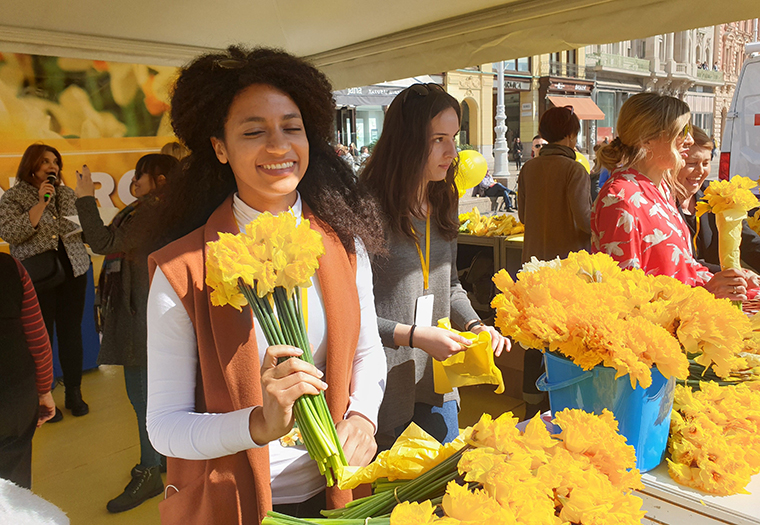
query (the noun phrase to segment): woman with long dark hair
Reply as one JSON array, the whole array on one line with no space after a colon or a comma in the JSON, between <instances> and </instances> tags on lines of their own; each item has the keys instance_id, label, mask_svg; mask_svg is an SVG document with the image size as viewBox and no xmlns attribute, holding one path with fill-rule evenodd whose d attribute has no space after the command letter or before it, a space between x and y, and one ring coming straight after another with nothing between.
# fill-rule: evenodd
<instances>
[{"instance_id":1,"label":"woman with long dark hair","mask_svg":"<svg viewBox=\"0 0 760 525\"><path fill-rule=\"evenodd\" d=\"M458 223L458 195L454 179L457 168L455 138L460 126L460 107L457 101L436 84L417 84L405 89L394 99L386 114L383 131L360 178L371 189L383 210L388 233L389 256L376 258L373 267L375 275L375 297L380 332L385 348L388 367L388 381L380 415L378 443L387 448L412 420L441 441L449 442L458 435L458 392L442 395L435 393L433 385L432 359L444 360L455 353L464 350L468 340L449 331L434 326L437 320L448 316L457 328L477 333L484 330L491 332L497 356L505 346L505 339L492 327L483 325L458 281L456 264Z\"/></svg>"},{"instance_id":2,"label":"woman with long dark hair","mask_svg":"<svg viewBox=\"0 0 760 525\"><path fill-rule=\"evenodd\" d=\"M325 492L325 481L303 446L292 446L283 438L293 427L292 405L300 395L324 391L349 464L366 465L377 450L373 436L385 381L385 362L377 329L368 253L382 251L382 223L371 198L357 185L352 172L331 148L334 112L331 86L325 76L311 65L282 51L260 48L250 51L233 45L224 53L203 55L181 70L172 99L172 122L177 137L192 150L179 176L169 180L160 193L161 204L148 222L158 227L149 234L174 242L151 255L149 262L154 270L148 304L148 430L155 448L169 457L166 498L160 505L163 523L255 523L271 508L300 516L318 516L321 509L345 504L352 495L333 487ZM241 313L231 306L212 306L205 280L205 245L223 232L238 233L261 212L289 212L321 232L326 252L307 292L309 341L313 344L315 366L291 357L301 353L289 345L268 347L263 332L247 308Z\"/></svg>"},{"instance_id":3,"label":"woman with long dark hair","mask_svg":"<svg viewBox=\"0 0 760 525\"><path fill-rule=\"evenodd\" d=\"M160 471L161 457L148 440L146 421L147 389L147 302L149 283L147 260L148 253L140 243L140 234L135 228L135 221L148 207L158 205L155 193L176 170L179 163L172 155L148 154L137 160L131 191L137 200L123 208L107 227L101 220L96 203L94 182L86 165L78 174L76 206L85 237L92 251L105 256L98 286L98 319L102 336L98 364L123 366L126 391L137 417L140 446L140 462L130 471L130 480L124 491L105 505L109 512L122 512L133 508L164 491Z\"/></svg>"},{"instance_id":4,"label":"woman with long dark hair","mask_svg":"<svg viewBox=\"0 0 760 525\"><path fill-rule=\"evenodd\" d=\"M0 197L0 236L10 244L11 255L20 260L26 267L34 284L49 338L52 343L54 326L58 337L58 353L65 389L65 406L75 416L83 416L90 411L82 397L81 388L83 353L81 326L90 260L77 225L65 218L76 214L74 191L63 184L61 176L63 165L61 156L56 148L43 144L33 144L25 150L17 171L15 185ZM51 422L59 421L63 416L58 408Z\"/></svg>"}]
</instances>

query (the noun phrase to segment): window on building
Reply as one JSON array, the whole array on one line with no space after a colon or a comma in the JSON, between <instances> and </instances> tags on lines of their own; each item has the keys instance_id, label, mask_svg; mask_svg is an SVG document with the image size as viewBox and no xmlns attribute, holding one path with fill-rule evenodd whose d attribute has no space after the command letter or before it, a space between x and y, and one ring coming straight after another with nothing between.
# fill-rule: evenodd
<instances>
[{"instance_id":1,"label":"window on building","mask_svg":"<svg viewBox=\"0 0 760 525\"><path fill-rule=\"evenodd\" d=\"M707 132L708 135L712 135L713 121L713 114L709 113L692 113L692 121L694 125L698 127Z\"/></svg>"},{"instance_id":2,"label":"window on building","mask_svg":"<svg viewBox=\"0 0 760 525\"><path fill-rule=\"evenodd\" d=\"M666 54L665 46L665 42L663 36L662 37L661 35L656 37L657 45L658 43L659 51L658 56L660 61L664 62Z\"/></svg>"},{"instance_id":3,"label":"window on building","mask_svg":"<svg viewBox=\"0 0 760 525\"><path fill-rule=\"evenodd\" d=\"M568 50L567 53L567 63L570 64L577 64L577 50Z\"/></svg>"},{"instance_id":4,"label":"window on building","mask_svg":"<svg viewBox=\"0 0 760 525\"><path fill-rule=\"evenodd\" d=\"M463 101L461 104L461 123L458 138L460 146L467 144L469 144L470 134L470 110L469 106L467 102Z\"/></svg>"},{"instance_id":5,"label":"window on building","mask_svg":"<svg viewBox=\"0 0 760 525\"><path fill-rule=\"evenodd\" d=\"M562 75L562 69L561 54L560 52L550 53L550 74L555 75Z\"/></svg>"},{"instance_id":6,"label":"window on building","mask_svg":"<svg viewBox=\"0 0 760 525\"><path fill-rule=\"evenodd\" d=\"M531 68L531 58L529 57L505 61L504 62L504 67L506 71L526 72L530 72Z\"/></svg>"},{"instance_id":7,"label":"window on building","mask_svg":"<svg viewBox=\"0 0 760 525\"><path fill-rule=\"evenodd\" d=\"M597 127L602 128L608 128L612 131L614 131L616 111L616 96L614 92L602 91L597 92L597 104L606 117L603 120L597 121Z\"/></svg>"}]
</instances>

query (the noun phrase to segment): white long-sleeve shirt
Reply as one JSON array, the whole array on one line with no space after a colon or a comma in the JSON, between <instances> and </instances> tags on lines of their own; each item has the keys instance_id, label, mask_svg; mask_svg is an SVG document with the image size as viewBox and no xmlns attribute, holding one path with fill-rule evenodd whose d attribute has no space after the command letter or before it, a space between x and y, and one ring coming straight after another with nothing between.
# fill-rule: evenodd
<instances>
[{"instance_id":1,"label":"white long-sleeve shirt","mask_svg":"<svg viewBox=\"0 0 760 525\"><path fill-rule=\"evenodd\" d=\"M156 450L167 456L193 460L211 459L237 453L258 446L250 436L249 417L254 406L228 413L195 413L195 396L198 353L194 327L178 296L161 270L157 268L151 285L148 302L148 385L147 426L151 441ZM384 393L387 369L385 355L378 332L372 283L372 272L368 256L361 241L357 239L357 262L356 281L361 311L360 334L354 358L348 410L365 416L377 427L377 415ZM303 446L283 447L278 440L269 443L273 504L300 503L324 489L325 481ZM326 357L326 320L318 278L315 273L311 287L306 290L308 303L308 335L314 349L314 364L324 372ZM233 212L241 232L259 213L234 195ZM259 355L262 362L268 345L258 322L254 322ZM302 208L300 194L291 212L300 220Z\"/></svg>"}]
</instances>

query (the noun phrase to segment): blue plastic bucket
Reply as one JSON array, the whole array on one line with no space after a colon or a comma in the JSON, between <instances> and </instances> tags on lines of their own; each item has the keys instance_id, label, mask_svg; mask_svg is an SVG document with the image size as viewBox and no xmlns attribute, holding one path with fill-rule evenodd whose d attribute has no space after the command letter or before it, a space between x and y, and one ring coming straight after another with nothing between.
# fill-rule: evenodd
<instances>
[{"instance_id":1,"label":"blue plastic bucket","mask_svg":"<svg viewBox=\"0 0 760 525\"><path fill-rule=\"evenodd\" d=\"M642 472L652 470L662 462L666 449L669 432L675 382L674 378L666 379L655 366L652 370L652 385L645 389L639 385L632 390L629 375L615 379L616 370L599 365L586 372L567 358L544 352L546 371L535 384L539 390L548 392L552 415L567 408L581 409L586 412L600 414L605 408L613 412L619 426L619 431L635 449L637 460L636 466Z\"/></svg>"}]
</instances>

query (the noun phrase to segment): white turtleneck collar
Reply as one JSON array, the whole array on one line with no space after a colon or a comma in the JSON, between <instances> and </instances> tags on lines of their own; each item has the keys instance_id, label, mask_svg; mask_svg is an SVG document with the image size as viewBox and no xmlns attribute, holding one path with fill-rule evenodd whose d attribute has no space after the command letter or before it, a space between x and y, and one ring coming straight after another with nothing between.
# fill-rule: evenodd
<instances>
[{"instance_id":1,"label":"white turtleneck collar","mask_svg":"<svg viewBox=\"0 0 760 525\"><path fill-rule=\"evenodd\" d=\"M261 212L251 207L242 200L236 192L233 196L233 214L237 224L242 233L245 229L246 225L256 219L261 213ZM302 215L302 201L299 193L297 191L297 198L295 204L290 208L290 212L296 217L297 223L300 223Z\"/></svg>"}]
</instances>

